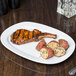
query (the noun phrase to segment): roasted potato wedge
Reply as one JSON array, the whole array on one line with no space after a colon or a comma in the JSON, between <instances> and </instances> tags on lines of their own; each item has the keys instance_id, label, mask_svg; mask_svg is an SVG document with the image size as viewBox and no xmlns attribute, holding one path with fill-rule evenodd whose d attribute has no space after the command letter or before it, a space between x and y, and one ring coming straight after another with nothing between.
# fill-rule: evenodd
<instances>
[{"instance_id":1,"label":"roasted potato wedge","mask_svg":"<svg viewBox=\"0 0 76 76\"><path fill-rule=\"evenodd\" d=\"M47 59L53 56L54 54L53 50L49 48L45 47L41 49L40 52L40 56L45 59Z\"/></svg>"},{"instance_id":2,"label":"roasted potato wedge","mask_svg":"<svg viewBox=\"0 0 76 76\"><path fill-rule=\"evenodd\" d=\"M63 39L59 39L59 46L64 48L66 51L69 47L69 45L67 41Z\"/></svg>"},{"instance_id":3,"label":"roasted potato wedge","mask_svg":"<svg viewBox=\"0 0 76 76\"><path fill-rule=\"evenodd\" d=\"M62 47L56 47L54 50L54 55L58 57L64 56L66 52L64 48Z\"/></svg>"},{"instance_id":4,"label":"roasted potato wedge","mask_svg":"<svg viewBox=\"0 0 76 76\"><path fill-rule=\"evenodd\" d=\"M36 48L39 52L45 45L46 47L46 43L44 39L42 39L38 44L36 47Z\"/></svg>"},{"instance_id":5,"label":"roasted potato wedge","mask_svg":"<svg viewBox=\"0 0 76 76\"><path fill-rule=\"evenodd\" d=\"M60 45L59 44L58 42L53 40L54 41L50 41L47 45L47 47L52 49L53 50Z\"/></svg>"}]
</instances>

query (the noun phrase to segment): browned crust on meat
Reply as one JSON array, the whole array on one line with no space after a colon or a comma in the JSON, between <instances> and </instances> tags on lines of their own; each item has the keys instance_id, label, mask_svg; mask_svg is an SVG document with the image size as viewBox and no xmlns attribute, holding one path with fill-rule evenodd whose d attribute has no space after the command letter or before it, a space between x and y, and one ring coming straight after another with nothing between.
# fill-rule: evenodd
<instances>
[{"instance_id":1,"label":"browned crust on meat","mask_svg":"<svg viewBox=\"0 0 76 76\"><path fill-rule=\"evenodd\" d=\"M38 41L43 38L46 37L52 38L56 38L56 35L54 34L47 33L43 33L40 31L36 29L32 30L34 31L30 31L23 29L19 29L15 31L11 36L11 41L16 44L20 45L21 44L28 43L34 41Z\"/></svg>"}]
</instances>

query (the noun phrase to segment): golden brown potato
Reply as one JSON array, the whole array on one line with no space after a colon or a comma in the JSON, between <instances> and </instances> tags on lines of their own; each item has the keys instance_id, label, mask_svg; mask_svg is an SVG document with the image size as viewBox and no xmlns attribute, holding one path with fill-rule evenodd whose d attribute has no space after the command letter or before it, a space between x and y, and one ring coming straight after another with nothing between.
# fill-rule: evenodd
<instances>
[{"instance_id":1,"label":"golden brown potato","mask_svg":"<svg viewBox=\"0 0 76 76\"><path fill-rule=\"evenodd\" d=\"M40 52L40 56L45 59L47 59L53 56L54 54L53 50L49 48L45 47L41 49Z\"/></svg>"},{"instance_id":2,"label":"golden brown potato","mask_svg":"<svg viewBox=\"0 0 76 76\"><path fill-rule=\"evenodd\" d=\"M47 45L47 47L52 49L53 50L60 45L59 44L58 42L53 40L54 41L50 41Z\"/></svg>"},{"instance_id":3,"label":"golden brown potato","mask_svg":"<svg viewBox=\"0 0 76 76\"><path fill-rule=\"evenodd\" d=\"M62 47L56 47L54 50L54 55L58 57L60 57L64 55L65 55L66 52L64 48Z\"/></svg>"}]
</instances>

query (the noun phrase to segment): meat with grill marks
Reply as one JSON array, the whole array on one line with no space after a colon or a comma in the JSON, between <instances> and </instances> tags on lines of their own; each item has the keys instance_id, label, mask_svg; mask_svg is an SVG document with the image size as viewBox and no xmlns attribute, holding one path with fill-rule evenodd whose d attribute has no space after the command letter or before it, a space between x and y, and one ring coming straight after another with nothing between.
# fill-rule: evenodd
<instances>
[{"instance_id":1,"label":"meat with grill marks","mask_svg":"<svg viewBox=\"0 0 76 76\"><path fill-rule=\"evenodd\" d=\"M52 38L56 38L56 34L53 34L44 32L44 33L36 29L35 29L32 31L31 31L24 29L19 29L15 31L11 36L11 41L16 44L20 45L21 44L28 43L34 41L38 41L43 38L46 37Z\"/></svg>"}]
</instances>

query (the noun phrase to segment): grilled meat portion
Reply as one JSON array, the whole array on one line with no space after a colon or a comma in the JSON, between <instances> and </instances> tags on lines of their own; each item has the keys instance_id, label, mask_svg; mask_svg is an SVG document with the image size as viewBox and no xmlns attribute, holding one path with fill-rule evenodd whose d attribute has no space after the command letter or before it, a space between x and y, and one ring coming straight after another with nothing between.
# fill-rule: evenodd
<instances>
[{"instance_id":1,"label":"grilled meat portion","mask_svg":"<svg viewBox=\"0 0 76 76\"><path fill-rule=\"evenodd\" d=\"M11 41L14 43L19 45L22 44L34 41L38 41L43 38L46 37L52 38L56 38L56 35L55 34L47 33L43 33L40 31L36 29L35 29L32 31L27 30L23 29L19 29L15 31L11 36Z\"/></svg>"}]
</instances>

